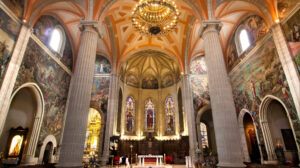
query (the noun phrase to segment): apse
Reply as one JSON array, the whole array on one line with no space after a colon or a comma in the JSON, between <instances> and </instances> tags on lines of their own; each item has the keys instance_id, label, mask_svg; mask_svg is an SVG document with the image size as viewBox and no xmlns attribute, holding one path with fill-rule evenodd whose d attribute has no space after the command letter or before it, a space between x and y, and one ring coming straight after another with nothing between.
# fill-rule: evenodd
<instances>
[{"instance_id":1,"label":"apse","mask_svg":"<svg viewBox=\"0 0 300 168\"><path fill-rule=\"evenodd\" d=\"M187 130L184 124L185 117L182 113L182 102L180 106L181 98L181 76L178 62L172 56L160 51L150 49L137 52L129 56L127 60L123 61L120 66L119 77L120 75L120 90L122 93L120 99L122 107L118 109L118 124L121 127L116 131L120 140L118 146L118 153L121 155L127 155L126 151L130 151L130 145L133 145L132 149L134 154L155 154L159 155L168 154L178 161L183 161L185 152L188 152L188 148L182 149L184 146L178 146L179 143L185 144L185 148L188 144ZM183 151L182 155L177 155L179 150Z\"/></svg>"}]
</instances>

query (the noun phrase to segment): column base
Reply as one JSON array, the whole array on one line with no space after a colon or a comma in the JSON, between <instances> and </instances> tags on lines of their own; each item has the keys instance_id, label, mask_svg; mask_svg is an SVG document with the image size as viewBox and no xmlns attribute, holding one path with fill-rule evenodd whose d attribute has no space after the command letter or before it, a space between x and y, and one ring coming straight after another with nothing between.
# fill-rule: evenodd
<instances>
[{"instance_id":1,"label":"column base","mask_svg":"<svg viewBox=\"0 0 300 168\"><path fill-rule=\"evenodd\" d=\"M34 165L38 163L38 158L36 158L32 155L26 155L23 165Z\"/></svg>"},{"instance_id":2,"label":"column base","mask_svg":"<svg viewBox=\"0 0 300 168\"><path fill-rule=\"evenodd\" d=\"M278 165L280 163L276 160L271 160L269 161L264 161L261 163L268 165Z\"/></svg>"},{"instance_id":3,"label":"column base","mask_svg":"<svg viewBox=\"0 0 300 168\"><path fill-rule=\"evenodd\" d=\"M219 168L244 168L247 166L241 163L218 163L217 166Z\"/></svg>"},{"instance_id":4,"label":"column base","mask_svg":"<svg viewBox=\"0 0 300 168\"><path fill-rule=\"evenodd\" d=\"M58 168L83 168L83 164L81 163L60 163L54 167Z\"/></svg>"},{"instance_id":5,"label":"column base","mask_svg":"<svg viewBox=\"0 0 300 168\"><path fill-rule=\"evenodd\" d=\"M107 164L109 157L103 156L103 158L102 156L100 160L101 162L101 166L103 166L107 165Z\"/></svg>"}]
</instances>

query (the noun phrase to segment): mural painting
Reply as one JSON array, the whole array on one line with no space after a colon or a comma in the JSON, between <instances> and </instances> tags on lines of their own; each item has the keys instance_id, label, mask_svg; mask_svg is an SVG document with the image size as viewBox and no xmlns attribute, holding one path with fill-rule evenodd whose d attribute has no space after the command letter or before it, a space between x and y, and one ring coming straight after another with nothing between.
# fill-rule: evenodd
<instances>
[{"instance_id":1,"label":"mural painting","mask_svg":"<svg viewBox=\"0 0 300 168\"><path fill-rule=\"evenodd\" d=\"M91 103L91 104L95 105L95 106L100 108L103 113L105 113L107 112L108 100L109 93L110 77L94 77L92 88Z\"/></svg>"},{"instance_id":2,"label":"mural painting","mask_svg":"<svg viewBox=\"0 0 300 168\"><path fill-rule=\"evenodd\" d=\"M131 75L131 73L127 75L126 78L126 84L134 87L138 87L139 84L138 79L133 73Z\"/></svg>"},{"instance_id":3,"label":"mural painting","mask_svg":"<svg viewBox=\"0 0 300 168\"><path fill-rule=\"evenodd\" d=\"M110 73L111 71L111 65L108 59L102 56L98 55L96 56L95 69L95 74L97 74Z\"/></svg>"},{"instance_id":4,"label":"mural painting","mask_svg":"<svg viewBox=\"0 0 300 168\"><path fill-rule=\"evenodd\" d=\"M282 19L283 18L290 13L292 9L296 6L297 2L298 3L300 2L296 0L277 0L277 7L279 19Z\"/></svg>"},{"instance_id":5,"label":"mural painting","mask_svg":"<svg viewBox=\"0 0 300 168\"><path fill-rule=\"evenodd\" d=\"M282 25L283 30L289 45L291 53L297 67L299 74L300 72L300 19L300 10L298 10L287 22Z\"/></svg>"},{"instance_id":6,"label":"mural painting","mask_svg":"<svg viewBox=\"0 0 300 168\"><path fill-rule=\"evenodd\" d=\"M13 20L0 8L0 83L2 82L3 78L3 76L5 72L11 56L20 30L21 24L16 22Z\"/></svg>"},{"instance_id":7,"label":"mural painting","mask_svg":"<svg viewBox=\"0 0 300 168\"><path fill-rule=\"evenodd\" d=\"M63 50L63 54L55 53L57 52L53 51L49 45L49 43L52 32L56 26L60 26L63 27L63 26L57 19L52 16L46 15L42 15L35 24L33 30L34 28L34 33L41 42L45 45L55 54L58 59L71 70L72 70L73 64L73 56L71 44L66 30L64 30L66 38L64 52Z\"/></svg>"},{"instance_id":8,"label":"mural painting","mask_svg":"<svg viewBox=\"0 0 300 168\"><path fill-rule=\"evenodd\" d=\"M2 0L5 5L13 12L16 16L17 17L20 19L22 19L24 11L24 0Z\"/></svg>"},{"instance_id":9,"label":"mural painting","mask_svg":"<svg viewBox=\"0 0 300 168\"><path fill-rule=\"evenodd\" d=\"M173 78L171 74L169 74L165 75L162 79L162 86L161 84L162 88L165 88L173 85L174 83L174 82Z\"/></svg>"},{"instance_id":10,"label":"mural painting","mask_svg":"<svg viewBox=\"0 0 300 168\"><path fill-rule=\"evenodd\" d=\"M158 89L158 80L153 76L150 75L146 77L142 80L142 88L145 89Z\"/></svg>"},{"instance_id":11,"label":"mural painting","mask_svg":"<svg viewBox=\"0 0 300 168\"><path fill-rule=\"evenodd\" d=\"M30 39L28 43L27 48L25 52L23 61L20 68L14 89L16 89L23 84L28 82L32 82L37 83L41 90L43 94L44 102L44 117L39 139L39 142L42 142L47 135L52 134L56 137L58 143L60 141L62 134L63 119L64 117L69 87L71 76L67 73L49 56L47 54L34 40Z\"/></svg>"},{"instance_id":12,"label":"mural painting","mask_svg":"<svg viewBox=\"0 0 300 168\"><path fill-rule=\"evenodd\" d=\"M192 59L190 71L191 75L190 81L191 83L193 95L193 103L195 112L197 112L202 107L207 104L210 104L210 100L208 83L207 68L205 62L205 58L204 56L200 56L193 60Z\"/></svg>"},{"instance_id":13,"label":"mural painting","mask_svg":"<svg viewBox=\"0 0 300 168\"><path fill-rule=\"evenodd\" d=\"M252 15L243 20L237 27L238 28L241 26L246 29L249 33L249 36L251 44L255 44L255 43L263 38L268 31L269 29L266 23L260 16L256 15ZM232 70L234 66L236 66L239 62L241 58L238 55L235 41L235 37L236 33L234 31L234 36L232 36L228 46L227 53L227 64L228 70Z\"/></svg>"},{"instance_id":14,"label":"mural painting","mask_svg":"<svg viewBox=\"0 0 300 168\"><path fill-rule=\"evenodd\" d=\"M300 124L298 118L284 73L276 50L275 45L271 37L262 47L247 60L238 66L236 70L230 74L231 84L232 82L233 93L236 109L238 114L242 109L248 109L251 113L254 120L255 125L258 129L258 137L260 144L264 144L260 127L259 120L259 107L261 103L263 98L267 95L273 95L279 98L284 102L288 109L296 134L299 144L300 136Z\"/></svg>"}]
</instances>

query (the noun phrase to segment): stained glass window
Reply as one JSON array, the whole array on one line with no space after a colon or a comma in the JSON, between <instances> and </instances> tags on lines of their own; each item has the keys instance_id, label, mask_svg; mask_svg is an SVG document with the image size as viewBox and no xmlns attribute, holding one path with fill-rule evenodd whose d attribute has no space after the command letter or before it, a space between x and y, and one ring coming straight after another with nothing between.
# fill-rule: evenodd
<instances>
[{"instance_id":1,"label":"stained glass window","mask_svg":"<svg viewBox=\"0 0 300 168\"><path fill-rule=\"evenodd\" d=\"M172 97L167 97L166 101L165 102L165 106L166 122L166 133L169 134L174 134L175 132L175 113L174 102Z\"/></svg>"},{"instance_id":2,"label":"stained glass window","mask_svg":"<svg viewBox=\"0 0 300 168\"><path fill-rule=\"evenodd\" d=\"M146 131L154 131L155 124L155 120L154 105L152 98L148 98L145 102L145 125Z\"/></svg>"},{"instance_id":3,"label":"stained glass window","mask_svg":"<svg viewBox=\"0 0 300 168\"><path fill-rule=\"evenodd\" d=\"M132 97L128 97L126 103L126 133L132 134L133 132L134 134L134 127L135 111L135 102L133 98Z\"/></svg>"},{"instance_id":4,"label":"stained glass window","mask_svg":"<svg viewBox=\"0 0 300 168\"><path fill-rule=\"evenodd\" d=\"M244 29L240 32L239 37L239 38L241 46L242 52L244 51L250 47L250 42L248 34L246 30Z\"/></svg>"},{"instance_id":5,"label":"stained glass window","mask_svg":"<svg viewBox=\"0 0 300 168\"><path fill-rule=\"evenodd\" d=\"M205 147L208 148L209 146L208 141L207 128L206 124L205 124L201 122L200 124L201 134L202 147L205 148Z\"/></svg>"}]
</instances>

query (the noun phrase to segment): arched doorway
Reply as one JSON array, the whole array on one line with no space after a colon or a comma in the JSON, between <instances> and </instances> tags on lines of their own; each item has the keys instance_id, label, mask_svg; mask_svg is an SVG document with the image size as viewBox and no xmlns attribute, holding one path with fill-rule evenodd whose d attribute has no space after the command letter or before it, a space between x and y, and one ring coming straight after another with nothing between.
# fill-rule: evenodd
<instances>
[{"instance_id":1,"label":"arched doorway","mask_svg":"<svg viewBox=\"0 0 300 168\"><path fill-rule=\"evenodd\" d=\"M122 107L122 103L123 97L122 90L120 87L119 92L118 107L117 122L117 133L119 133L120 135L121 131L121 121Z\"/></svg>"},{"instance_id":2,"label":"arched doorway","mask_svg":"<svg viewBox=\"0 0 300 168\"><path fill-rule=\"evenodd\" d=\"M43 161L42 162L43 164L47 164L51 162L51 157L53 149L53 143L52 142L48 142L45 148L43 156Z\"/></svg>"},{"instance_id":3,"label":"arched doorway","mask_svg":"<svg viewBox=\"0 0 300 168\"><path fill-rule=\"evenodd\" d=\"M8 110L3 130L0 139L0 152L4 152L6 159L15 159L19 160L18 163L35 164L37 160L33 158L36 150L37 142L39 135L43 117L44 110L43 103L44 105L43 95L37 84L31 83L26 83L20 87L12 94L10 104L9 110ZM13 142L16 139L11 136L15 137L19 134L21 138L24 143L20 143L14 151L18 150L15 154L10 153ZM25 133L18 132L18 130L23 130L29 130ZM14 155L17 153L19 155Z\"/></svg>"},{"instance_id":4,"label":"arched doorway","mask_svg":"<svg viewBox=\"0 0 300 168\"><path fill-rule=\"evenodd\" d=\"M56 156L55 158L57 147L57 143L56 139L54 135L50 134L44 139L41 147L38 162L39 164L48 163L55 163L56 161ZM48 161L49 162L44 162L45 160L46 158ZM49 154L48 156L46 150L48 150ZM45 158L45 154L46 152L46 156Z\"/></svg>"},{"instance_id":5,"label":"arched doorway","mask_svg":"<svg viewBox=\"0 0 300 168\"><path fill-rule=\"evenodd\" d=\"M217 160L217 150L215 137L215 133L214 129L212 113L210 105L205 105L207 106L202 107L198 112L196 123L197 123L197 134L198 138L199 148L200 149L202 154L200 160L201 158L201 162L204 162L204 157L208 157L212 160L218 161Z\"/></svg>"},{"instance_id":6,"label":"arched doorway","mask_svg":"<svg viewBox=\"0 0 300 168\"><path fill-rule=\"evenodd\" d=\"M83 162L87 163L91 160L93 160L97 161L97 160L99 157L99 152L101 141L100 135L102 131L102 117L100 113L97 109L93 108L89 108L88 122L86 134L86 138L84 147Z\"/></svg>"},{"instance_id":7,"label":"arched doorway","mask_svg":"<svg viewBox=\"0 0 300 168\"><path fill-rule=\"evenodd\" d=\"M298 152L299 148L296 142L293 127L291 127L291 123L288 111L285 105L281 101L281 100L275 97L271 96L264 97L264 99L260 108L261 109L260 114L261 123L263 135L267 151L268 157L268 161L272 161L280 164L287 163L293 163L294 165L298 164L299 160Z\"/></svg>"},{"instance_id":8,"label":"arched doorway","mask_svg":"<svg viewBox=\"0 0 300 168\"><path fill-rule=\"evenodd\" d=\"M184 128L184 119L183 110L182 97L182 93L181 88L179 88L178 93L178 105L179 119L180 133L183 134L185 129Z\"/></svg>"},{"instance_id":9,"label":"arched doorway","mask_svg":"<svg viewBox=\"0 0 300 168\"><path fill-rule=\"evenodd\" d=\"M260 163L260 155L258 143L256 133L253 122L252 118L249 113L245 113L243 120L244 129L247 145L249 154L251 161L251 162L256 163Z\"/></svg>"},{"instance_id":10,"label":"arched doorway","mask_svg":"<svg viewBox=\"0 0 300 168\"><path fill-rule=\"evenodd\" d=\"M240 111L238 119L239 127L241 138L242 147L243 153L244 162L260 163L261 161L261 153L258 142L257 135L257 129L253 119L249 111L245 109L244 109Z\"/></svg>"}]
</instances>

